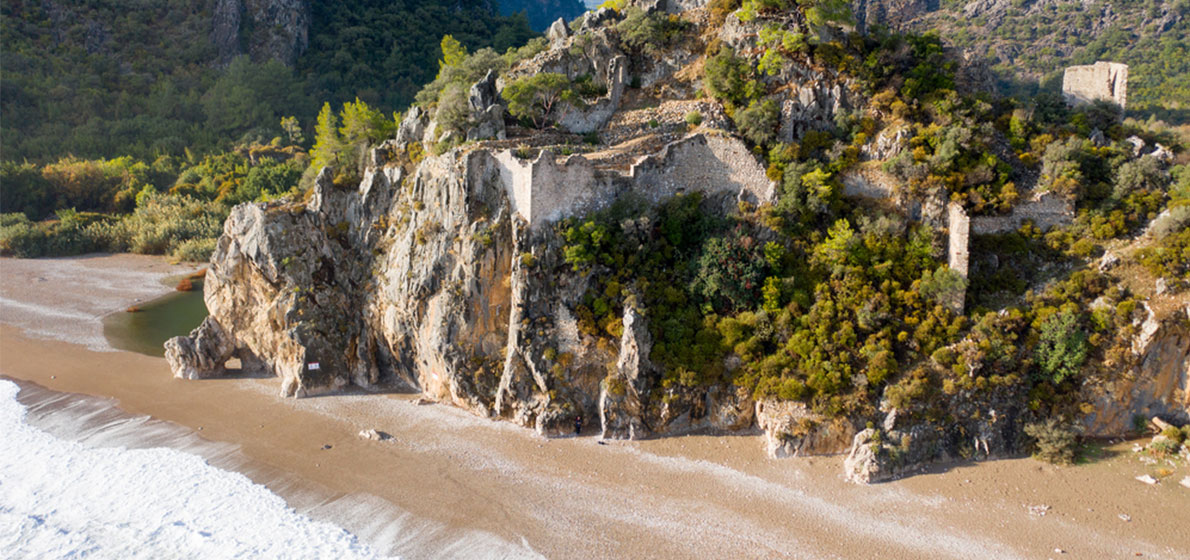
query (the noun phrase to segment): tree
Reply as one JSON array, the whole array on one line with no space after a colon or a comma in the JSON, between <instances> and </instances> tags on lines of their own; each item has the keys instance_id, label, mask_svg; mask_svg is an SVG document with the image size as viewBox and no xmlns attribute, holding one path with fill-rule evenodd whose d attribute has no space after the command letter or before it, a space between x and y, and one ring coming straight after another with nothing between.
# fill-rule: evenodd
<instances>
[{"instance_id":1,"label":"tree","mask_svg":"<svg viewBox=\"0 0 1190 560\"><path fill-rule=\"evenodd\" d=\"M451 35L448 34L443 36L440 46L442 57L439 61L439 77L448 68L456 68L461 66L467 55L467 50L462 44Z\"/></svg>"},{"instance_id":2,"label":"tree","mask_svg":"<svg viewBox=\"0 0 1190 560\"><path fill-rule=\"evenodd\" d=\"M758 145L765 145L773 143L777 138L777 127L780 115L780 110L774 100L769 99L762 101L754 101L745 109L735 112L734 120L742 135L750 141Z\"/></svg>"},{"instance_id":3,"label":"tree","mask_svg":"<svg viewBox=\"0 0 1190 560\"><path fill-rule=\"evenodd\" d=\"M339 167L339 160L343 145L338 128L338 119L329 102L325 102L319 114L315 130L315 143L311 151L312 160L311 165L316 170L326 166Z\"/></svg>"},{"instance_id":4,"label":"tree","mask_svg":"<svg viewBox=\"0 0 1190 560\"><path fill-rule=\"evenodd\" d=\"M541 128L548 124L559 105L577 103L578 100L570 81L564 74L554 73L541 73L516 80L506 86L502 94L508 104L509 113L515 117L529 119L536 127Z\"/></svg>"},{"instance_id":5,"label":"tree","mask_svg":"<svg viewBox=\"0 0 1190 560\"><path fill-rule=\"evenodd\" d=\"M299 144L303 142L304 138L298 119L293 116L282 117L280 123L282 128L287 135L291 144Z\"/></svg>"},{"instance_id":6,"label":"tree","mask_svg":"<svg viewBox=\"0 0 1190 560\"><path fill-rule=\"evenodd\" d=\"M753 306L757 300L765 279L766 263L756 242L750 236L734 236L730 237L715 237L708 240L697 262L698 272L693 284L696 290L717 309L730 310L746 309Z\"/></svg>"},{"instance_id":7,"label":"tree","mask_svg":"<svg viewBox=\"0 0 1190 560\"><path fill-rule=\"evenodd\" d=\"M805 9L806 20L812 27L817 29L821 38L824 28L829 25L843 25L850 24L853 19L851 4L845 0L814 0Z\"/></svg>"},{"instance_id":8,"label":"tree","mask_svg":"<svg viewBox=\"0 0 1190 560\"><path fill-rule=\"evenodd\" d=\"M1080 328L1076 315L1069 311L1063 311L1047 318L1042 324L1039 342L1036 351L1036 360L1043 379L1058 385L1064 380L1075 375L1083 364L1087 356L1088 348L1087 337L1084 331Z\"/></svg>"},{"instance_id":9,"label":"tree","mask_svg":"<svg viewBox=\"0 0 1190 560\"><path fill-rule=\"evenodd\" d=\"M616 27L622 42L633 50L651 55L655 55L681 37L681 33L686 26L685 22L680 19L666 17L648 13L638 7L629 7L625 17Z\"/></svg>"},{"instance_id":10,"label":"tree","mask_svg":"<svg viewBox=\"0 0 1190 560\"><path fill-rule=\"evenodd\" d=\"M960 308L965 296L968 281L958 272L951 269L947 266L943 266L932 272L927 270L923 272L919 290L922 296L932 299L941 304L949 306L955 306Z\"/></svg>"}]
</instances>

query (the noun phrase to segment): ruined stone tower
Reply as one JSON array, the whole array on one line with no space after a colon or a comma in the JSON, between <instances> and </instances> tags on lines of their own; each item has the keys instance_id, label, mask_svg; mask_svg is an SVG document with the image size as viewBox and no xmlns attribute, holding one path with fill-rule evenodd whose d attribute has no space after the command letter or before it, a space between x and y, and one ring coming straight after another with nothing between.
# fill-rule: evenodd
<instances>
[{"instance_id":1,"label":"ruined stone tower","mask_svg":"<svg viewBox=\"0 0 1190 560\"><path fill-rule=\"evenodd\" d=\"M1063 95L1067 103L1073 106L1102 99L1114 102L1122 108L1126 107L1128 72L1128 65L1120 63L1099 61L1092 65L1068 67L1065 71L1063 81Z\"/></svg>"}]
</instances>

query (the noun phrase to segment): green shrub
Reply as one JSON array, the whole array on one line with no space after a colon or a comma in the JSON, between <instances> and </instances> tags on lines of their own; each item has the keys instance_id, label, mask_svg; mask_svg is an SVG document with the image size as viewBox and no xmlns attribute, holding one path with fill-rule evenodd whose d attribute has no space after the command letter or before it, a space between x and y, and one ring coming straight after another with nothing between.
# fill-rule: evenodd
<instances>
[{"instance_id":1,"label":"green shrub","mask_svg":"<svg viewBox=\"0 0 1190 560\"><path fill-rule=\"evenodd\" d=\"M632 50L650 55L659 54L679 39L688 24L676 15L650 14L637 7L629 7L623 20L615 26L622 42Z\"/></svg>"},{"instance_id":2,"label":"green shrub","mask_svg":"<svg viewBox=\"0 0 1190 560\"><path fill-rule=\"evenodd\" d=\"M185 240L178 244L172 252L172 256L177 259L185 261L198 262L208 262L216 247L217 238L210 237Z\"/></svg>"},{"instance_id":3,"label":"green shrub","mask_svg":"<svg viewBox=\"0 0 1190 560\"><path fill-rule=\"evenodd\" d=\"M703 117L701 113L697 111L690 111L685 116L685 122L692 126L697 126L701 124L703 120Z\"/></svg>"},{"instance_id":4,"label":"green shrub","mask_svg":"<svg viewBox=\"0 0 1190 560\"><path fill-rule=\"evenodd\" d=\"M734 120L742 135L754 144L763 146L773 143L777 137L777 126L779 122L780 110L776 102L770 98L762 102L754 100L746 109L735 111Z\"/></svg>"},{"instance_id":5,"label":"green shrub","mask_svg":"<svg viewBox=\"0 0 1190 560\"><path fill-rule=\"evenodd\" d=\"M1068 378L1072 378L1079 370L1087 357L1088 349L1087 336L1079 324L1077 316L1068 310L1050 316L1041 326L1039 342L1035 352L1038 367L1043 379L1058 384Z\"/></svg>"},{"instance_id":6,"label":"green shrub","mask_svg":"<svg viewBox=\"0 0 1190 560\"><path fill-rule=\"evenodd\" d=\"M0 255L13 256L24 258L44 256L47 234L46 229L35 223L29 221L24 213L12 213L0 214Z\"/></svg>"},{"instance_id":7,"label":"green shrub","mask_svg":"<svg viewBox=\"0 0 1190 560\"><path fill-rule=\"evenodd\" d=\"M749 101L760 96L762 86L755 79L754 71L747 60L736 56L734 50L726 46L721 46L718 52L706 61L704 86L708 94L726 103L731 107L747 105Z\"/></svg>"},{"instance_id":8,"label":"green shrub","mask_svg":"<svg viewBox=\"0 0 1190 560\"><path fill-rule=\"evenodd\" d=\"M1043 423L1034 423L1026 424L1024 428L1026 435L1033 439L1035 449L1034 457L1054 464L1072 464L1076 456L1078 435L1074 429L1054 419L1050 419Z\"/></svg>"},{"instance_id":9,"label":"green shrub","mask_svg":"<svg viewBox=\"0 0 1190 560\"><path fill-rule=\"evenodd\" d=\"M552 122L561 108L581 103L572 87L570 80L562 73L539 73L520 78L506 85L502 93L508 104L508 110L514 117L530 121L534 126L541 128Z\"/></svg>"}]
</instances>

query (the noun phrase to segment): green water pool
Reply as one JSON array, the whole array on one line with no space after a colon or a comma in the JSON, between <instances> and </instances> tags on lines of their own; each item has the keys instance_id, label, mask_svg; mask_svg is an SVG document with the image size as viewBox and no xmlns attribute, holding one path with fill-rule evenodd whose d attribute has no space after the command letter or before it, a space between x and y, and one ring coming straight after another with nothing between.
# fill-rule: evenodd
<instances>
[{"instance_id":1,"label":"green water pool","mask_svg":"<svg viewBox=\"0 0 1190 560\"><path fill-rule=\"evenodd\" d=\"M117 349L155 356L164 356L164 342L174 336L187 334L199 325L208 314L203 298L201 282L196 282L194 291L176 292L138 306L140 310L136 312L121 311L108 315L104 320L104 335L111 346Z\"/></svg>"}]
</instances>

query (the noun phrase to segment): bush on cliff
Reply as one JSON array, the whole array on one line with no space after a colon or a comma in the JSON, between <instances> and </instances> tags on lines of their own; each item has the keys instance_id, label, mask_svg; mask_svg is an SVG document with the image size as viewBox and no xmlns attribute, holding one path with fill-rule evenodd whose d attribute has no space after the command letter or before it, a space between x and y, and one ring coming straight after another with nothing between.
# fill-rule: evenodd
<instances>
[{"instance_id":1,"label":"bush on cliff","mask_svg":"<svg viewBox=\"0 0 1190 560\"><path fill-rule=\"evenodd\" d=\"M537 128L542 128L556 120L565 109L565 107L577 105L582 103L571 82L564 74L546 72L520 78L506 85L502 93L508 104L508 112L515 117L530 122Z\"/></svg>"},{"instance_id":2,"label":"bush on cliff","mask_svg":"<svg viewBox=\"0 0 1190 560\"><path fill-rule=\"evenodd\" d=\"M648 13L636 6L627 9L625 18L615 26L621 40L629 49L652 56L657 56L682 37L684 31L689 25L676 14L666 15Z\"/></svg>"},{"instance_id":3,"label":"bush on cliff","mask_svg":"<svg viewBox=\"0 0 1190 560\"><path fill-rule=\"evenodd\" d=\"M1056 464L1072 464L1076 457L1078 438L1077 432L1069 426L1055 419L1050 419L1044 422L1026 424L1024 428L1025 433L1033 440L1034 452L1034 457L1044 461Z\"/></svg>"}]
</instances>

